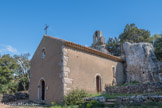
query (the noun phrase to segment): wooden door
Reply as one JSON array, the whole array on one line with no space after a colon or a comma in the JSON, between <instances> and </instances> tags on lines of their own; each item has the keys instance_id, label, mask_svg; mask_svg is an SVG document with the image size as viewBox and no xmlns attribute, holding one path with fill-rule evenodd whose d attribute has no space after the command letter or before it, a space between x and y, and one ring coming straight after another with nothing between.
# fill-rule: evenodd
<instances>
[{"instance_id":1,"label":"wooden door","mask_svg":"<svg viewBox=\"0 0 162 108\"><path fill-rule=\"evenodd\" d=\"M96 79L96 88L97 92L101 92L101 80L100 76L97 76Z\"/></svg>"},{"instance_id":2,"label":"wooden door","mask_svg":"<svg viewBox=\"0 0 162 108\"><path fill-rule=\"evenodd\" d=\"M45 83L43 79L41 83L42 89L41 94L42 92L41 96L42 100L45 100Z\"/></svg>"}]
</instances>

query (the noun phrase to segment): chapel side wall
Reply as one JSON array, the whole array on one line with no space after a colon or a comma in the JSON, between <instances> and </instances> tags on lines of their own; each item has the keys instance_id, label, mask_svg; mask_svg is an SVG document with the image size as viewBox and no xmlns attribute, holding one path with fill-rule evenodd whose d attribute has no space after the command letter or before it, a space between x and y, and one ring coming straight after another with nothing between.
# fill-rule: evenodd
<instances>
[{"instance_id":1,"label":"chapel side wall","mask_svg":"<svg viewBox=\"0 0 162 108\"><path fill-rule=\"evenodd\" d=\"M117 72L116 73L116 77L119 79L117 80L118 84L119 84L124 82L123 65L122 63L118 62L105 58L92 54L70 48L66 48L67 50L68 57L68 61L67 66L70 70L68 77L71 81L71 84L67 84L68 91L69 91L76 88L83 89L89 92L90 93L96 93L96 75L101 75L102 81L102 91L105 91L105 85L112 85L113 75L112 68L113 66L116 67Z\"/></svg>"},{"instance_id":2,"label":"chapel side wall","mask_svg":"<svg viewBox=\"0 0 162 108\"><path fill-rule=\"evenodd\" d=\"M62 78L60 75L62 70L61 70L62 68L59 63L61 62L62 56L62 42L54 39L50 39L50 38L45 36L41 42L38 48L33 57L31 64L31 78L29 94L29 99L33 101L37 101L38 99L38 84L40 79L43 78L45 79L46 87L46 101L44 101L48 104L51 104L52 101L60 103L63 99L63 85ZM41 58L42 50L42 48L45 48L46 54L44 59Z\"/></svg>"}]
</instances>

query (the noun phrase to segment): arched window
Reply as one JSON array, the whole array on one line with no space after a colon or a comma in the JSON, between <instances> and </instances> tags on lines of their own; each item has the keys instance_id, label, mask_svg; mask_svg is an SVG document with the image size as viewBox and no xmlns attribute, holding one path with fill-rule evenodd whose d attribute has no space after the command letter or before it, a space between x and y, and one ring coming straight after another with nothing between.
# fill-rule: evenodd
<instances>
[{"instance_id":1,"label":"arched window","mask_svg":"<svg viewBox=\"0 0 162 108\"><path fill-rule=\"evenodd\" d=\"M98 38L98 34L96 30L95 35L95 39L97 42Z\"/></svg>"},{"instance_id":2,"label":"arched window","mask_svg":"<svg viewBox=\"0 0 162 108\"><path fill-rule=\"evenodd\" d=\"M42 51L42 59L44 59L46 54L45 48L43 48Z\"/></svg>"},{"instance_id":3,"label":"arched window","mask_svg":"<svg viewBox=\"0 0 162 108\"><path fill-rule=\"evenodd\" d=\"M114 66L112 67L113 77L116 78L116 71Z\"/></svg>"},{"instance_id":4,"label":"arched window","mask_svg":"<svg viewBox=\"0 0 162 108\"><path fill-rule=\"evenodd\" d=\"M113 77L112 84L114 86L118 85L117 84L116 79L116 70L114 66L112 66Z\"/></svg>"},{"instance_id":5,"label":"arched window","mask_svg":"<svg viewBox=\"0 0 162 108\"><path fill-rule=\"evenodd\" d=\"M96 77L96 88L97 92L101 92L101 78L98 74Z\"/></svg>"}]
</instances>

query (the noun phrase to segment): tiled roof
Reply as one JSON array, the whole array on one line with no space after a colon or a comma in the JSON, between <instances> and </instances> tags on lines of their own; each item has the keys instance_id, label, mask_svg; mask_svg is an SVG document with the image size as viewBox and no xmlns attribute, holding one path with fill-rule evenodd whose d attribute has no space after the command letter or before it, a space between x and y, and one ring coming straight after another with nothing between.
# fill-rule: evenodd
<instances>
[{"instance_id":1,"label":"tiled roof","mask_svg":"<svg viewBox=\"0 0 162 108\"><path fill-rule=\"evenodd\" d=\"M63 44L68 47L69 47L83 51L96 55L106 58L116 61L120 62L124 62L122 59L116 56L110 55L112 54L107 54L99 51L91 48L89 47L84 46L71 42L61 39L60 39L53 37L45 35L47 37L48 37L59 40L65 43Z\"/></svg>"}]
</instances>

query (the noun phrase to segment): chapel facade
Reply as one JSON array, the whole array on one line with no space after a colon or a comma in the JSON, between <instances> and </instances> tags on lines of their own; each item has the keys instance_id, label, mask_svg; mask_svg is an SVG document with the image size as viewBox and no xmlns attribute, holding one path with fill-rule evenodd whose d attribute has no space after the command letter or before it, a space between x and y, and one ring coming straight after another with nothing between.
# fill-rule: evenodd
<instances>
[{"instance_id":1,"label":"chapel facade","mask_svg":"<svg viewBox=\"0 0 162 108\"><path fill-rule=\"evenodd\" d=\"M90 93L105 92L105 85L112 85L121 84L125 81L125 77L123 67L123 60L118 57L111 55L105 48L105 40L100 31L96 31L93 36L93 42L91 47L87 47L71 42L45 35L41 41L31 61L30 85L29 90L29 100L37 102L43 102L50 105L52 101L53 102L60 103L64 101L64 96L70 91L74 89L82 89Z\"/></svg>"}]
</instances>

